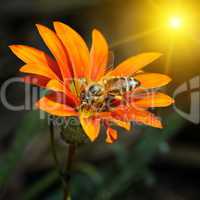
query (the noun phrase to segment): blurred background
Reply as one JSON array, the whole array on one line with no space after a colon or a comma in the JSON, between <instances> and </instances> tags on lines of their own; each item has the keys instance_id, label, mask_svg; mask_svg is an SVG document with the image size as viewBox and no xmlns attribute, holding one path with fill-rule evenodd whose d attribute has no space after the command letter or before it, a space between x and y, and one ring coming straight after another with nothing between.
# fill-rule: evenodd
<instances>
[{"instance_id":1,"label":"blurred background","mask_svg":"<svg viewBox=\"0 0 200 200\"><path fill-rule=\"evenodd\" d=\"M91 43L91 32L94 27L101 30L107 39L115 56L115 64L130 56L143 52L155 51L164 53L162 58L145 68L145 70L168 74L173 80L164 91L170 95L175 95L176 102L175 107L156 109L157 114L161 117L165 128L161 130L142 126L133 125L131 133L127 133L120 129L120 138L114 145L108 145L102 142L105 136L103 132L97 142L79 147L74 165L72 185L72 199L95 199L99 200L103 199L170 200L200 200L200 194L199 188L200 182L200 159L199 111L200 92L199 77L200 55L200 2L196 0L95 0L38 0L1 0L0 11L0 84L2 85L10 78L19 76L18 68L23 64L8 50L8 45L17 43L30 45L48 51L42 42L36 30L35 24L40 23L52 28L52 21L59 20L71 26L82 35L89 44ZM6 109L2 102L0 102L0 199L14 200L18 199L33 200L31 199L45 200L62 199L62 190L60 181L56 171L50 150L49 131L46 119L40 120L38 111L24 111L16 112ZM7 100L14 105L22 105L24 101L24 83L10 84L7 90ZM58 136L57 144L61 162L65 160L67 148ZM179 89L184 83L185 89ZM195 77L195 84L190 84ZM190 108L192 103L194 109Z\"/></svg>"}]
</instances>

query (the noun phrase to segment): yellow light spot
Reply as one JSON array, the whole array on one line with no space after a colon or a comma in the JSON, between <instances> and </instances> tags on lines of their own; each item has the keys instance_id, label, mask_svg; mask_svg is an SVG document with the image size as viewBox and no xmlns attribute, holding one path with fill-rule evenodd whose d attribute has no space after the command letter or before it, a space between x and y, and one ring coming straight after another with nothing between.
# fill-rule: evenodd
<instances>
[{"instance_id":1,"label":"yellow light spot","mask_svg":"<svg viewBox=\"0 0 200 200\"><path fill-rule=\"evenodd\" d=\"M172 17L169 21L169 23L170 27L174 29L178 29L182 27L182 19L179 17Z\"/></svg>"}]
</instances>

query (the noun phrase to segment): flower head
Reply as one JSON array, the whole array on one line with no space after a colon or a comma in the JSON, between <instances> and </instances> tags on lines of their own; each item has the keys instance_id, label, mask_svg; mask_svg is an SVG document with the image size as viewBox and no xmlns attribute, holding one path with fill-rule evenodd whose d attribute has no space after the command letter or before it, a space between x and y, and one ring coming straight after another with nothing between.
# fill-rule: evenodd
<instances>
[{"instance_id":1,"label":"flower head","mask_svg":"<svg viewBox=\"0 0 200 200\"><path fill-rule=\"evenodd\" d=\"M107 136L106 140L109 144L116 140L118 135L116 130L111 127L113 123L130 131L130 122L134 121L158 128L162 127L160 120L149 111L149 108L167 106L173 103L173 99L166 95L155 90L151 90L165 85L169 83L171 79L166 75L154 73L144 73L141 69L161 56L161 54L153 52L140 54L129 58L121 63L112 70L107 69L109 50L108 45L103 35L96 28L92 33L92 43L90 51L85 42L80 35L68 26L60 22L54 22L55 32L42 25L37 25L37 29L44 42L51 52L54 58L39 50L32 47L21 45L11 45L10 47L14 54L26 64L20 68L20 71L30 75L23 77L23 81L50 90L50 93L40 99L36 104L38 108L52 115L64 117L76 116L79 117L82 127L87 135L92 141L96 139L99 134L101 124L105 125Z\"/></svg>"}]
</instances>

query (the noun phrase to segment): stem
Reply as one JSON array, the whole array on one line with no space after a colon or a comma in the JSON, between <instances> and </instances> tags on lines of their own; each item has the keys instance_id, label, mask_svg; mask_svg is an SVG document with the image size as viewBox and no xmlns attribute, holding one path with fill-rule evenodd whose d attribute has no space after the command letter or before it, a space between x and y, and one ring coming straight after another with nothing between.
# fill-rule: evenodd
<instances>
[{"instance_id":1,"label":"stem","mask_svg":"<svg viewBox=\"0 0 200 200\"><path fill-rule=\"evenodd\" d=\"M69 188L70 190L71 170L72 162L75 154L76 146L75 144L69 144L68 154L67 157L65 169L63 171L62 168L60 166L59 160L57 156L55 141L54 127L53 122L53 118L51 118L49 128L50 128L50 132L51 148L52 154L55 162L56 168L61 179L63 185L64 191L64 200L70 200L71 198L70 199Z\"/></svg>"},{"instance_id":2,"label":"stem","mask_svg":"<svg viewBox=\"0 0 200 200\"><path fill-rule=\"evenodd\" d=\"M52 123L53 118L51 118L50 123L50 127L49 125L50 130L50 134L51 148L52 153L56 167L57 170L60 176L62 176L62 171L60 167L59 162L56 151L55 139L54 128L53 121Z\"/></svg>"},{"instance_id":3,"label":"stem","mask_svg":"<svg viewBox=\"0 0 200 200\"><path fill-rule=\"evenodd\" d=\"M71 173L70 175L72 165L73 159L75 155L76 148L75 144L69 144L69 147L68 152L66 165L65 170L67 171L65 171L67 176L66 176L65 180L64 195L64 200L69 200L70 198L69 189L70 189Z\"/></svg>"}]
</instances>

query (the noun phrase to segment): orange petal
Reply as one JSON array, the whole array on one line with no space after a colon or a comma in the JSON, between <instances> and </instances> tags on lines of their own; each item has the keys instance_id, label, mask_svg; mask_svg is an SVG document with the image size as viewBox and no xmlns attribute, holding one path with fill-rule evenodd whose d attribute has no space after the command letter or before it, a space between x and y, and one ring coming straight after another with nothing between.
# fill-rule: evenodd
<instances>
[{"instance_id":1,"label":"orange petal","mask_svg":"<svg viewBox=\"0 0 200 200\"><path fill-rule=\"evenodd\" d=\"M49 98L51 98L51 100L55 101L61 104L65 104L71 107L75 107L75 106L79 105L79 99L78 99L72 94L71 93L67 94L67 95L62 92L53 92L49 94L48 97Z\"/></svg>"},{"instance_id":2,"label":"orange petal","mask_svg":"<svg viewBox=\"0 0 200 200\"><path fill-rule=\"evenodd\" d=\"M169 96L162 93L154 93L156 94L152 94L148 95L145 97L134 102L134 105L141 107L165 107L170 105L175 102L174 101L170 96L169 98Z\"/></svg>"},{"instance_id":3,"label":"orange petal","mask_svg":"<svg viewBox=\"0 0 200 200\"><path fill-rule=\"evenodd\" d=\"M84 114L81 114L80 116L80 120L82 127L86 134L90 139L92 141L94 141L97 137L99 135L100 129L100 120L95 118L90 117L90 118L84 116Z\"/></svg>"},{"instance_id":4,"label":"orange petal","mask_svg":"<svg viewBox=\"0 0 200 200\"><path fill-rule=\"evenodd\" d=\"M79 100L75 97L77 96L74 96L70 90L64 86L62 82L59 81L54 79L55 80L50 80L46 86L46 88L52 90L56 92L61 92L65 94L66 94L67 97L73 100L76 104L77 105L79 104Z\"/></svg>"},{"instance_id":5,"label":"orange petal","mask_svg":"<svg viewBox=\"0 0 200 200\"><path fill-rule=\"evenodd\" d=\"M106 134L107 132L106 142L111 144L112 143L117 140L118 136L118 135L117 131L109 127L110 128L107 128Z\"/></svg>"},{"instance_id":6,"label":"orange petal","mask_svg":"<svg viewBox=\"0 0 200 200\"><path fill-rule=\"evenodd\" d=\"M72 78L72 70L69 61L67 53L65 48L60 40L54 32L48 28L42 25L36 24L37 27L41 37L54 56L60 68L61 73L64 80L67 78Z\"/></svg>"},{"instance_id":7,"label":"orange petal","mask_svg":"<svg viewBox=\"0 0 200 200\"><path fill-rule=\"evenodd\" d=\"M128 118L140 123L144 123L143 124L151 126L157 128L162 128L162 125L160 119L158 118L152 113L148 111L142 110L141 111L137 110L132 110L127 114L129 115Z\"/></svg>"},{"instance_id":8,"label":"orange petal","mask_svg":"<svg viewBox=\"0 0 200 200\"><path fill-rule=\"evenodd\" d=\"M49 82L49 78L43 77L45 76L35 75L29 75L31 76L26 76L21 78L22 81L28 84L32 84L40 87L46 87L47 83Z\"/></svg>"},{"instance_id":9,"label":"orange petal","mask_svg":"<svg viewBox=\"0 0 200 200\"><path fill-rule=\"evenodd\" d=\"M46 88L50 89L57 92L64 92L65 88L63 84L59 81L54 79L53 79L51 80L50 80L46 86Z\"/></svg>"},{"instance_id":10,"label":"orange petal","mask_svg":"<svg viewBox=\"0 0 200 200\"><path fill-rule=\"evenodd\" d=\"M78 114L73 108L64 104L59 103L59 101L56 101L52 100L50 95L48 96L43 97L36 103L36 107L37 107L42 110L52 115L59 116L63 116L61 117L68 116L77 116Z\"/></svg>"},{"instance_id":11,"label":"orange petal","mask_svg":"<svg viewBox=\"0 0 200 200\"><path fill-rule=\"evenodd\" d=\"M42 51L32 47L23 45L10 45L9 47L15 55L19 58L24 62L27 64L36 64L50 67L59 77L59 68L57 64L52 58Z\"/></svg>"},{"instance_id":12,"label":"orange petal","mask_svg":"<svg viewBox=\"0 0 200 200\"><path fill-rule=\"evenodd\" d=\"M171 78L163 74L155 73L143 73L145 74L140 74L135 76L134 78L139 81L140 81L141 85L141 88L147 89L161 87L167 84L171 81Z\"/></svg>"},{"instance_id":13,"label":"orange petal","mask_svg":"<svg viewBox=\"0 0 200 200\"><path fill-rule=\"evenodd\" d=\"M131 127L131 123L129 122L124 121L120 120L118 120L113 118L109 120L113 122L114 122L114 123L123 128L127 130L128 131L130 131Z\"/></svg>"},{"instance_id":14,"label":"orange petal","mask_svg":"<svg viewBox=\"0 0 200 200\"><path fill-rule=\"evenodd\" d=\"M136 56L130 58L124 61L120 64L113 70L107 73L106 76L130 76L132 75L139 70L145 66L149 64L160 57L163 54L159 53L143 53Z\"/></svg>"},{"instance_id":15,"label":"orange petal","mask_svg":"<svg viewBox=\"0 0 200 200\"><path fill-rule=\"evenodd\" d=\"M158 128L162 128L162 125L160 120L152 113L146 110L139 110L132 107L131 108L127 108L121 109L121 108L117 110L112 113L113 117L115 117L117 119L125 121L134 121L148 125L154 127Z\"/></svg>"},{"instance_id":16,"label":"orange petal","mask_svg":"<svg viewBox=\"0 0 200 200\"><path fill-rule=\"evenodd\" d=\"M106 68L108 57L108 46L106 41L103 35L97 30L93 30L92 35L92 45L90 53L90 66L91 68L89 73L90 75L91 80L97 81L98 80L103 76L106 70ZM88 75L88 72L87 73Z\"/></svg>"},{"instance_id":17,"label":"orange petal","mask_svg":"<svg viewBox=\"0 0 200 200\"><path fill-rule=\"evenodd\" d=\"M58 22L54 22L54 27L58 36L64 45L67 50L70 60L72 64L74 75L77 78L84 77L84 72L87 73L88 73L89 67L89 51L86 44L85 43L81 36L75 31L67 25L63 24L65 23Z\"/></svg>"},{"instance_id":18,"label":"orange petal","mask_svg":"<svg viewBox=\"0 0 200 200\"><path fill-rule=\"evenodd\" d=\"M44 65L39 65L35 63L30 63L32 64L27 64L20 68L20 71L26 73L34 74L39 75L46 77L50 79L58 79L57 75L48 67Z\"/></svg>"}]
</instances>

